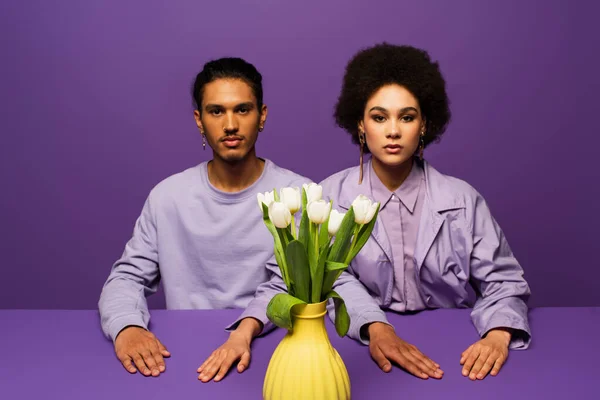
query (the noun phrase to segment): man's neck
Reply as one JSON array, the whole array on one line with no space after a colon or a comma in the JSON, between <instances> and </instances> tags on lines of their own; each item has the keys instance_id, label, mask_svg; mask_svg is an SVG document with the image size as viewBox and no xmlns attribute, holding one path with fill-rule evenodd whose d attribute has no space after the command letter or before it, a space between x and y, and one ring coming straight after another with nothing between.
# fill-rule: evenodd
<instances>
[{"instance_id":1,"label":"man's neck","mask_svg":"<svg viewBox=\"0 0 600 400\"><path fill-rule=\"evenodd\" d=\"M230 163L217 157L213 158L207 165L208 177L210 183L216 188L224 192L232 193L241 191L252 185L262 175L265 163L253 153L248 155L245 159Z\"/></svg>"}]
</instances>

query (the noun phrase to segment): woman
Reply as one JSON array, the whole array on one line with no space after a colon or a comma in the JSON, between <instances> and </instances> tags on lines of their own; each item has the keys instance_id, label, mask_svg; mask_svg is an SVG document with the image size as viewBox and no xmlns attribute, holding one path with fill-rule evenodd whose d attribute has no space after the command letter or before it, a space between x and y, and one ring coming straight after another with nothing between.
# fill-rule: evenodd
<instances>
[{"instance_id":1,"label":"woman","mask_svg":"<svg viewBox=\"0 0 600 400\"><path fill-rule=\"evenodd\" d=\"M440 366L397 336L386 320L383 310L406 312L437 308L456 308L473 307L472 320L481 338L460 355L462 374L473 380L497 374L507 357L509 348L527 348L530 338L526 302L530 292L521 267L513 255L501 230L480 194L464 181L441 174L423 159L424 149L442 135L450 119L449 103L444 80L437 63L431 61L427 52L412 47L381 44L359 52L348 64L335 113L336 123L348 132L360 149L360 165L334 174L322 182L323 192L342 208L348 209L357 195L364 194L381 204L380 214L371 238L351 264L349 272L338 279L335 290L346 300L351 319L350 336L369 344L371 355L384 371L390 371L392 362L423 379L443 377ZM370 160L363 162L363 153L371 153Z\"/></svg>"}]
</instances>

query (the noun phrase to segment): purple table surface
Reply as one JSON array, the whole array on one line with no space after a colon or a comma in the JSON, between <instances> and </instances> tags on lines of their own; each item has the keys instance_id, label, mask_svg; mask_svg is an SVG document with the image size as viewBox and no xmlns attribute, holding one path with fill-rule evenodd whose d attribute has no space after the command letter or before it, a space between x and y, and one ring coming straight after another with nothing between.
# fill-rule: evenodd
<instances>
[{"instance_id":1,"label":"purple table surface","mask_svg":"<svg viewBox=\"0 0 600 400\"><path fill-rule=\"evenodd\" d=\"M115 357L112 344L101 333L97 311L0 310L0 342L3 346L0 358L0 398L5 399L238 399L261 399L264 375L271 355L285 331L280 329L254 341L251 366L243 374L231 373L220 383L203 383L197 380L196 369L205 358L228 337L222 328L238 316L240 310L153 311L151 328L173 354L167 361L167 371L158 378L144 377L139 373L132 375L125 371ZM462 376L459 361L461 352L478 338L470 321L469 310L434 310L408 316L389 314L390 321L403 338L414 344L440 364L445 373L443 380L420 380L397 368L385 375L370 359L368 348L348 338L340 339L327 319L328 329L332 343L344 360L350 376L353 400L372 399L375 395L387 399L599 399L597 381L599 372L600 308L537 308L529 313L534 337L530 349L525 351L512 351L500 375L473 382Z\"/></svg>"}]
</instances>

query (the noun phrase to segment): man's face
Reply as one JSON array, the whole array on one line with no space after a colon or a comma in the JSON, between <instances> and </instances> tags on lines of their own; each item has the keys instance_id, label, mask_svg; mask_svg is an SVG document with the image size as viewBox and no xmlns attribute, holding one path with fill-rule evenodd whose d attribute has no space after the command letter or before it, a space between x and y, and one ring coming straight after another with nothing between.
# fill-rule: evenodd
<instances>
[{"instance_id":1,"label":"man's face","mask_svg":"<svg viewBox=\"0 0 600 400\"><path fill-rule=\"evenodd\" d=\"M195 118L199 129L205 135L207 143L213 149L213 158L219 158L228 163L235 163L245 159L249 155L254 153L254 148L258 135L259 130L265 123L268 109L263 105L262 109L258 109L256 98L251 88L245 81L238 79L218 79L205 85L202 94L202 103L199 110L194 111Z\"/></svg>"}]
</instances>

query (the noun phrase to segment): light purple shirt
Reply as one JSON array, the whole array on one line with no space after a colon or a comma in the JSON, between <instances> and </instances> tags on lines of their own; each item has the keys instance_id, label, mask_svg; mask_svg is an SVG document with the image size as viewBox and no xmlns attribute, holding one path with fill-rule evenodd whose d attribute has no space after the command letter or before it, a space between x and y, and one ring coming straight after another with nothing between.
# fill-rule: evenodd
<instances>
[{"instance_id":1,"label":"light purple shirt","mask_svg":"<svg viewBox=\"0 0 600 400\"><path fill-rule=\"evenodd\" d=\"M419 285L413 258L423 203L425 194L423 186L424 182L424 172L418 164L414 162L408 177L393 193L380 181L371 164L369 170L373 200L381 203L379 218L382 222L391 244L392 256L392 262L394 273L394 286L392 294L392 300L388 308L397 312L411 311L418 311L426 308L419 291Z\"/></svg>"},{"instance_id":2,"label":"light purple shirt","mask_svg":"<svg viewBox=\"0 0 600 400\"><path fill-rule=\"evenodd\" d=\"M256 194L287 186L301 187L308 180L265 159L264 170L256 182L242 191L231 193L221 192L209 183L206 162L165 179L152 190L135 225L133 235L127 244L121 258L115 263L102 291L99 303L102 327L106 335L114 340L119 332L129 324L146 328L150 318L145 297L155 292L162 280L168 309L196 309L245 308L254 296L257 287L271 277L265 265L273 257L273 239L263 222ZM264 316L263 323L269 322Z\"/></svg>"}]
</instances>

